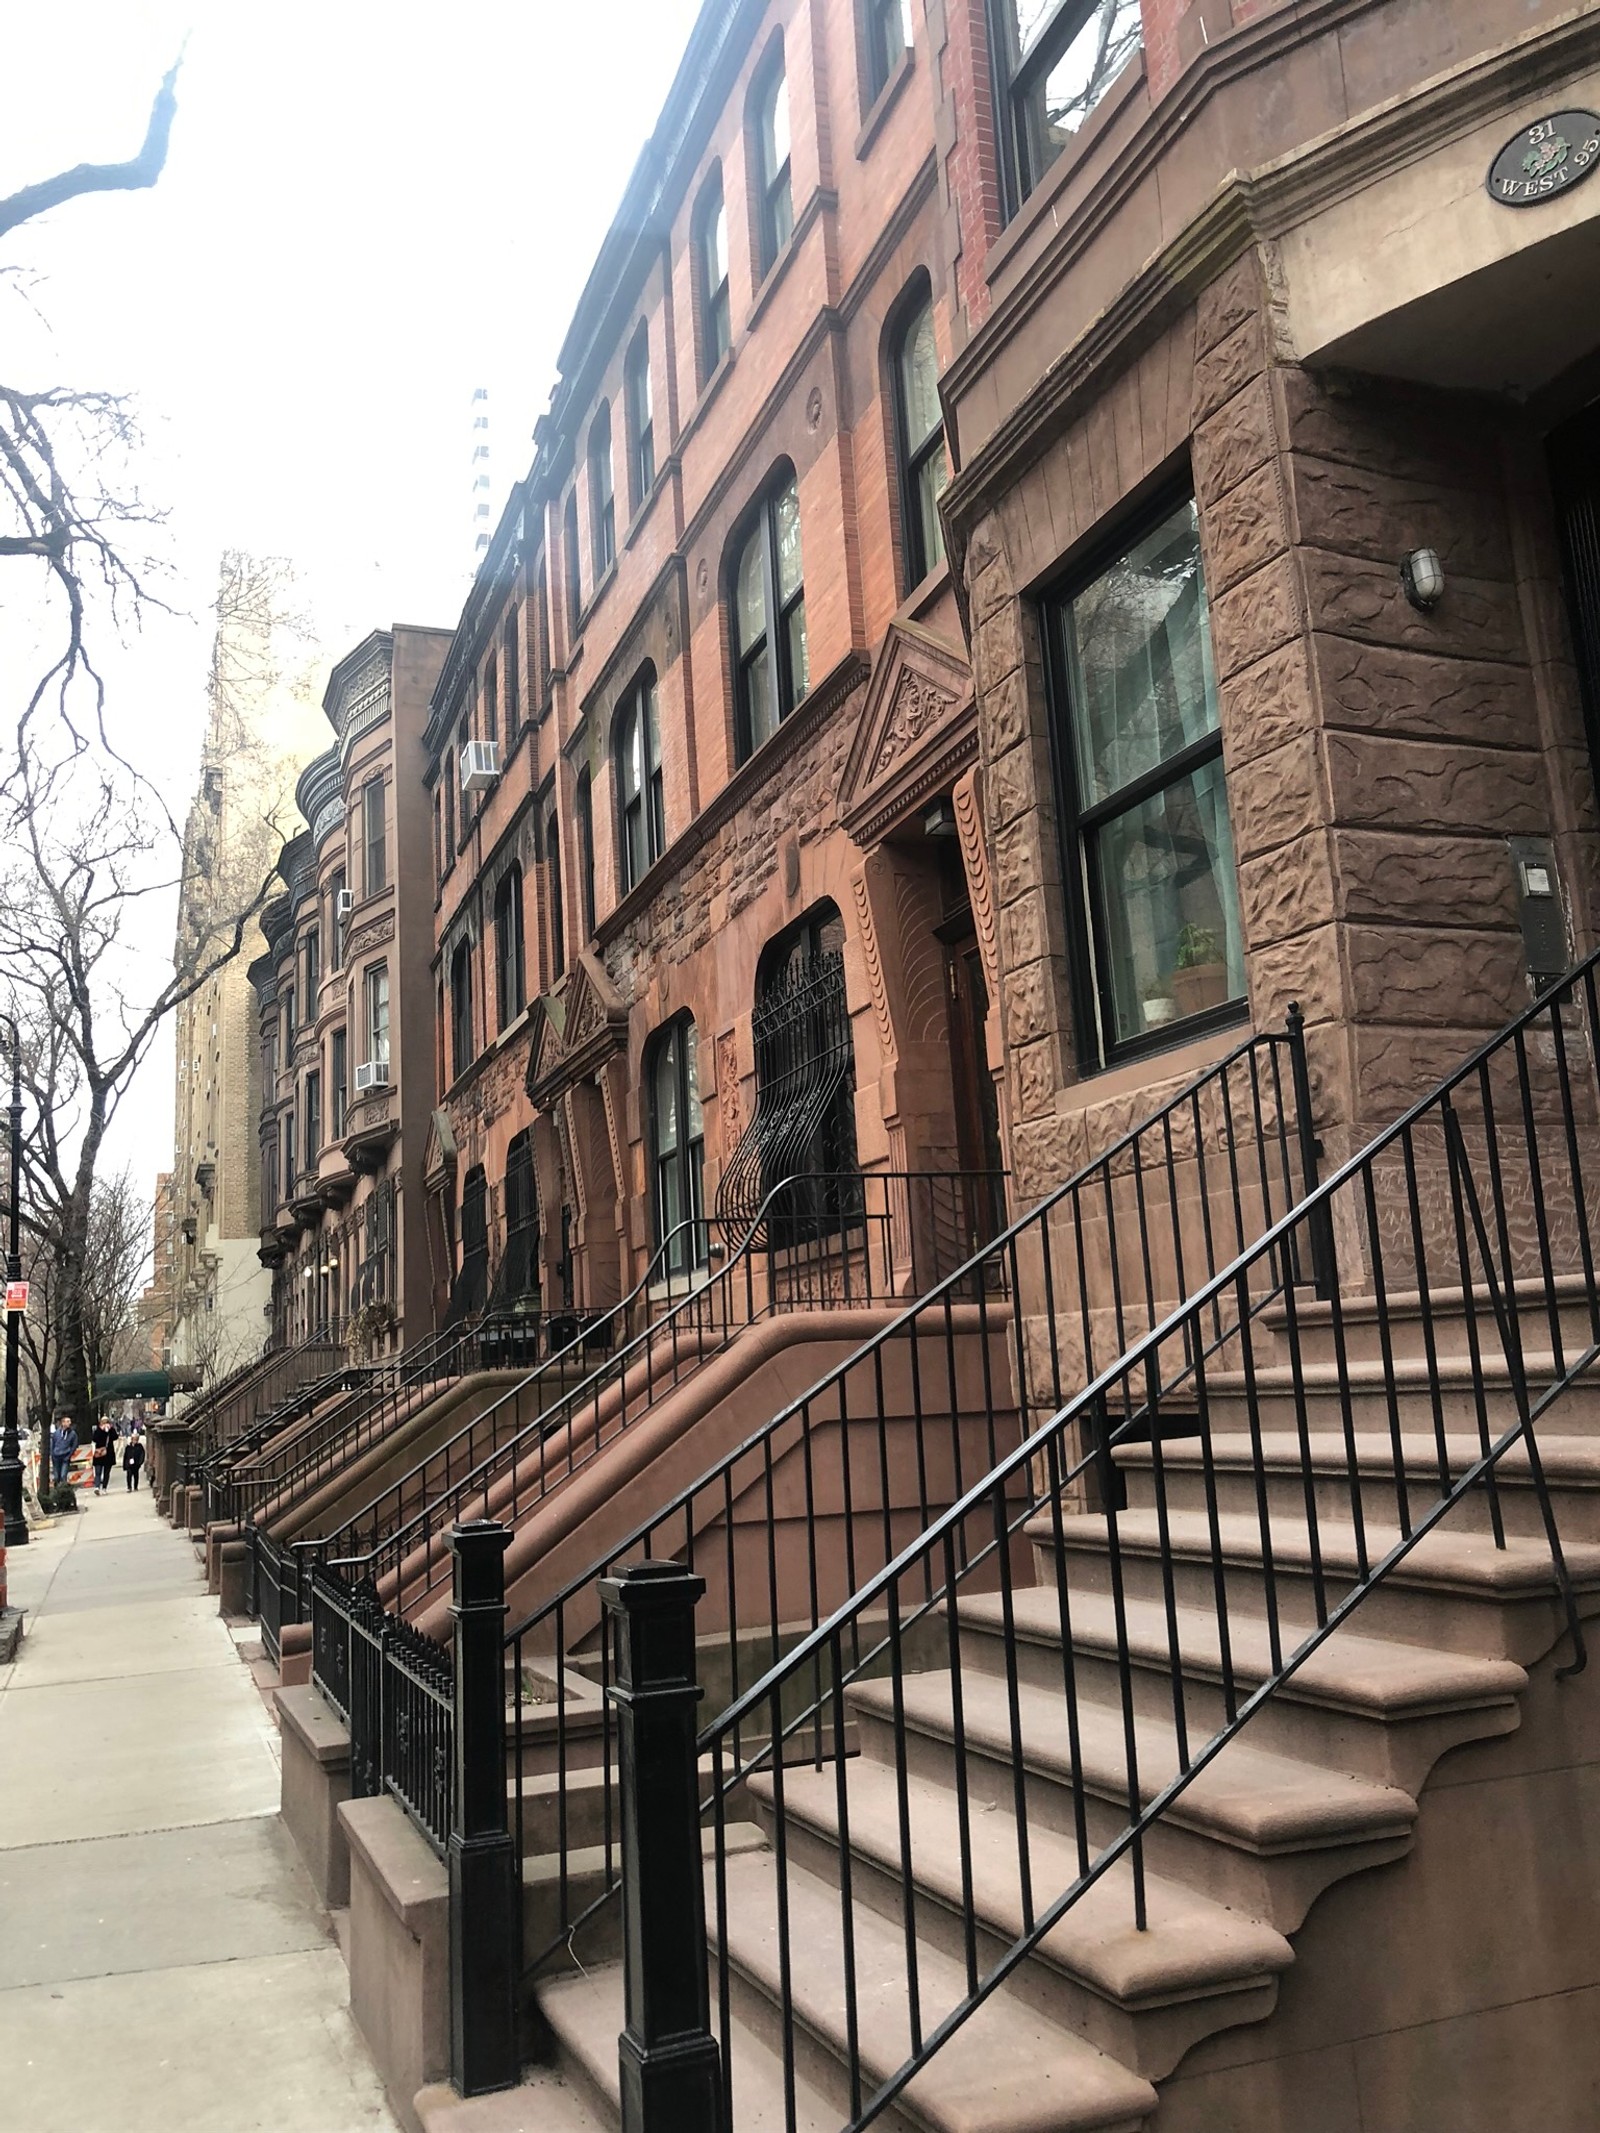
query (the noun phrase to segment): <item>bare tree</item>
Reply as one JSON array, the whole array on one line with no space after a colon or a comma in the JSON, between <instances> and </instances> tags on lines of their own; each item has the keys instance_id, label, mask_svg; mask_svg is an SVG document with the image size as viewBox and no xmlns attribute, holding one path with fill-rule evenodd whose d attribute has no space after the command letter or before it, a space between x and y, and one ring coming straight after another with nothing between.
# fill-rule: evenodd
<instances>
[{"instance_id":1,"label":"bare tree","mask_svg":"<svg viewBox=\"0 0 1600 2133\"><path fill-rule=\"evenodd\" d=\"M95 590L109 598L113 611L146 598L145 576L120 544L130 526L155 521L130 484L111 484L110 470L123 467L137 439L129 409L116 395L62 386L0 383L0 557L38 573L41 614L53 606L64 610L64 632L25 696L20 714L26 722L51 698L63 718L71 719L76 688L87 683L99 736L103 741L104 686L88 650L85 612ZM177 63L158 88L141 149L122 163L82 163L0 198L0 239L72 199L92 194L154 187L165 166L176 103ZM13 594L8 604L14 613L23 603Z\"/></svg>"},{"instance_id":2,"label":"bare tree","mask_svg":"<svg viewBox=\"0 0 1600 2133\"><path fill-rule=\"evenodd\" d=\"M101 1158L108 1129L162 1022L238 954L267 892L268 873L240 879L225 859L184 834L141 780L59 735L52 748L24 729L0 829L0 994L21 1027L24 1088L31 1099L23 1166L23 1212L34 1235L51 1243L60 1302L54 1318L56 1402L85 1423L97 1342L116 1330L97 1323L90 1292L96 1262L93 1220ZM182 899L187 916L171 964L151 965L151 931L163 922L169 899L204 871L207 893Z\"/></svg>"}]
</instances>

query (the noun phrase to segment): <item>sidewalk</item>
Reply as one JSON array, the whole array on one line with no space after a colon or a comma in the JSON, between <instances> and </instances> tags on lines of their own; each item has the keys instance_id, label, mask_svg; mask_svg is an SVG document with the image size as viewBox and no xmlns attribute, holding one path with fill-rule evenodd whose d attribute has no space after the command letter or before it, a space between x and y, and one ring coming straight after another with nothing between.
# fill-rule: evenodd
<instances>
[{"instance_id":1,"label":"sidewalk","mask_svg":"<svg viewBox=\"0 0 1600 2133\"><path fill-rule=\"evenodd\" d=\"M276 1733L200 1577L190 1543L159 1520L148 1493L126 1494L119 1474L112 1490L9 1556L11 1604L27 1608L26 1634L16 1664L0 1668L0 2133L394 2133L394 2122L348 2009L345 1966L280 1820Z\"/></svg>"}]
</instances>

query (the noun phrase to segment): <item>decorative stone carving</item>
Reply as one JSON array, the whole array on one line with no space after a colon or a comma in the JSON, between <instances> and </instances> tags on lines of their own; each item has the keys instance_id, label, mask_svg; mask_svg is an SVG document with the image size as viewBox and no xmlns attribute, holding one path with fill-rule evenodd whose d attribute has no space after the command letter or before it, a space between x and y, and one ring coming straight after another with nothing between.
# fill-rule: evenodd
<instances>
[{"instance_id":1,"label":"decorative stone carving","mask_svg":"<svg viewBox=\"0 0 1600 2133\"><path fill-rule=\"evenodd\" d=\"M808 430L814 434L820 429L824 408L823 396L819 386L813 385L807 397L805 411Z\"/></svg>"},{"instance_id":2,"label":"decorative stone carving","mask_svg":"<svg viewBox=\"0 0 1600 2133\"><path fill-rule=\"evenodd\" d=\"M721 1123L719 1136L723 1150L730 1150L736 1145L743 1128L742 1090L738 1067L737 1033L730 1029L718 1035L715 1048L716 1068L716 1091Z\"/></svg>"},{"instance_id":3,"label":"decorative stone carving","mask_svg":"<svg viewBox=\"0 0 1600 2133\"><path fill-rule=\"evenodd\" d=\"M396 922L394 909L390 909L365 922L350 934L345 951L347 961L355 959L385 944L394 938Z\"/></svg>"},{"instance_id":4,"label":"decorative stone carving","mask_svg":"<svg viewBox=\"0 0 1600 2133\"><path fill-rule=\"evenodd\" d=\"M974 925L982 959L985 982L991 1002L999 998L1000 976L994 895L982 822L978 771L970 770L954 785L952 798Z\"/></svg>"},{"instance_id":5,"label":"decorative stone carving","mask_svg":"<svg viewBox=\"0 0 1600 2133\"><path fill-rule=\"evenodd\" d=\"M863 698L861 715L840 782L840 809L848 829L859 844L868 845L914 813L918 803L942 789L976 753L976 725L969 670L959 649L916 624L896 623L887 633Z\"/></svg>"},{"instance_id":6,"label":"decorative stone carving","mask_svg":"<svg viewBox=\"0 0 1600 2133\"><path fill-rule=\"evenodd\" d=\"M957 700L954 693L937 687L925 678L908 669L901 674L897 683L889 717L872 770L874 776L889 768L917 739L948 712Z\"/></svg>"},{"instance_id":7,"label":"decorative stone carving","mask_svg":"<svg viewBox=\"0 0 1600 2133\"><path fill-rule=\"evenodd\" d=\"M851 875L851 886L863 956L885 1065L893 1064L897 1057L893 1026L889 1010L880 950L871 905L871 900L864 869L858 869Z\"/></svg>"}]
</instances>

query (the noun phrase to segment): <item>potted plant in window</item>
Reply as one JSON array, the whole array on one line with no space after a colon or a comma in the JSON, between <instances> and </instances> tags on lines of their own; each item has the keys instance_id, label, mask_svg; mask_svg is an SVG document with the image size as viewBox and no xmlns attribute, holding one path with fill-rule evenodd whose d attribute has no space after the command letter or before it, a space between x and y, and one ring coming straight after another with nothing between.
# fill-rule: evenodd
<instances>
[{"instance_id":1,"label":"potted plant in window","mask_svg":"<svg viewBox=\"0 0 1600 2133\"><path fill-rule=\"evenodd\" d=\"M1211 928L1190 923L1181 928L1177 940L1171 987L1180 1017L1187 1017L1224 1003L1228 997L1228 970L1216 932Z\"/></svg>"},{"instance_id":2,"label":"potted plant in window","mask_svg":"<svg viewBox=\"0 0 1600 2133\"><path fill-rule=\"evenodd\" d=\"M1141 997L1144 1026L1148 1029L1160 1027L1174 1020L1178 1012L1170 977L1158 977L1151 980L1144 986Z\"/></svg>"}]
</instances>

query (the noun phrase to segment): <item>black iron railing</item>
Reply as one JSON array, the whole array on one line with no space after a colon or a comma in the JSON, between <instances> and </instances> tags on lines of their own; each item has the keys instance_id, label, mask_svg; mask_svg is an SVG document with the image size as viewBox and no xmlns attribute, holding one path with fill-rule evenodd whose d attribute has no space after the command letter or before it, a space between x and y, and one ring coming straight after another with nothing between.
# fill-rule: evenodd
<instances>
[{"instance_id":1,"label":"black iron railing","mask_svg":"<svg viewBox=\"0 0 1600 2133\"><path fill-rule=\"evenodd\" d=\"M791 1944L785 1898L799 1845L823 1822L836 1836L843 2029L851 2131L875 2123L1076 1904L1114 1871L1126 1886L1130 1925L1146 1927L1146 1850L1152 1831L1255 1717L1439 1526L1547 1551L1548 1589L1569 1640L1568 1673L1585 1664L1584 1640L1538 1426L1600 1354L1595 1232L1600 1180L1600 1017L1592 958L1226 1262L1188 1269L1188 1292L857 1585L701 1730L715 2038L727 2126L741 2123L731 2043L734 1825L758 1821L770 1840L777 1935L774 2034L791 2075L797 2063L799 1980L818 1951ZM849 1839L851 1805L868 1774L855 1751L857 1726L871 1726L877 1772L899 1803L894 1851L911 2045L902 2057L863 2037L852 1948L860 1862ZM1075 1875L1037 1871L1039 1792L1032 1775L1045 1736L1060 1745L1074 1817ZM934 1859L905 1782L931 1723L949 1740L954 1858ZM964 1953L959 1987L936 1987L921 1961L916 1909L932 1884L955 1909ZM985 1822L983 1868L974 1863L971 1770L981 1757L987 1797L1005 1805ZM1016 1372L1030 1372L1026 1308L1011 1327ZM1315 1252L1324 1279L1321 1303L1296 1282ZM1070 1511L1098 1504L1095 1550ZM987 1716L982 1740L970 1734L970 1707L981 1692ZM1039 1263L1022 1295L1048 1298Z\"/></svg>"},{"instance_id":2,"label":"black iron railing","mask_svg":"<svg viewBox=\"0 0 1600 2133\"><path fill-rule=\"evenodd\" d=\"M927 1533L942 1531L979 1476L1001 1473L1000 1502L1035 1502L1032 1466L1020 1447L1128 1350L1298 1203L1316 1179L1303 1034L1297 1013L1284 1031L1249 1038L1077 1170L1032 1210L955 1267L685 1489L670 1497L515 1625L509 1636L516 1847L525 1856L531 1842L524 1801L535 1770L554 1797L555 1902L544 1941L526 1950L533 1971L617 1894L620 1863L609 1793L605 1792L598 1895L592 1861L575 1870L583 1790L616 1759L611 1646L602 1628L602 1582L637 1557L688 1565L707 1585L699 1623L700 1676L714 1709L736 1713L730 1729L707 1736L728 1745L738 1771L762 1768L773 1704L815 1703L816 1636L869 1580ZM1250 1261L1248 1273L1187 1320L1171 1357L1174 1382L1187 1386L1194 1429L1206 1364L1300 1281L1316 1280L1324 1239L1297 1231ZM1070 1409L1076 1464L1103 1458L1111 1416L1105 1406ZM961 1527L956 1564L980 1586L999 1582L992 1538L982 1547ZM750 1685L778 1678L782 1686L761 1702ZM812 1654L796 1672L784 1657L796 1648ZM889 1664L869 1623L874 1666ZM1136 1434L1138 1411L1120 1419Z\"/></svg>"},{"instance_id":3,"label":"black iron railing","mask_svg":"<svg viewBox=\"0 0 1600 2133\"><path fill-rule=\"evenodd\" d=\"M249 1430L260 1417L275 1410L307 1386L345 1366L342 1326L332 1321L295 1346L273 1350L190 1409L195 1424L186 1443L184 1480L191 1480L205 1461Z\"/></svg>"},{"instance_id":4,"label":"black iron railing","mask_svg":"<svg viewBox=\"0 0 1600 2133\"><path fill-rule=\"evenodd\" d=\"M992 1205L997 1182L989 1175L878 1173L841 1180L789 1179L772 1189L753 1222L725 1254L717 1218L680 1226L696 1236L695 1266L686 1274L670 1274L678 1231L653 1256L650 1271L616 1315L644 1322L596 1368L582 1368L575 1386L570 1375L585 1342L580 1335L329 1535L295 1544L302 1588L313 1562L332 1562L349 1578L373 1577L388 1601L412 1616L441 1594L451 1569L446 1533L452 1521L480 1516L513 1523L585 1467L658 1401L762 1318L794 1310L884 1309L966 1257L980 1213ZM799 1238L784 1211L815 1204L826 1188L844 1212L832 1226L812 1226Z\"/></svg>"}]
</instances>

